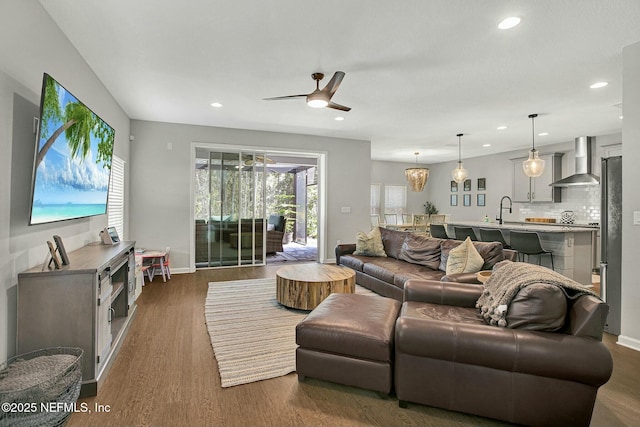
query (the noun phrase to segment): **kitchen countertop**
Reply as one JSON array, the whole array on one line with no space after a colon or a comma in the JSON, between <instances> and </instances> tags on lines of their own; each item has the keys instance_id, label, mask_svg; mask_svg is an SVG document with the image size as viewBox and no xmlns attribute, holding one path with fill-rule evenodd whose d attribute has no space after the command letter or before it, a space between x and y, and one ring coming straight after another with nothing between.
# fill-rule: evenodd
<instances>
[{"instance_id":1,"label":"kitchen countertop","mask_svg":"<svg viewBox=\"0 0 640 427\"><path fill-rule=\"evenodd\" d=\"M495 228L509 230L515 230L539 232L550 233L576 233L587 232L591 233L599 230L599 227L595 226L583 226L572 224L557 224L525 222L506 222L501 225L495 222L469 221L451 221L446 224L452 226L463 226L481 228Z\"/></svg>"}]
</instances>

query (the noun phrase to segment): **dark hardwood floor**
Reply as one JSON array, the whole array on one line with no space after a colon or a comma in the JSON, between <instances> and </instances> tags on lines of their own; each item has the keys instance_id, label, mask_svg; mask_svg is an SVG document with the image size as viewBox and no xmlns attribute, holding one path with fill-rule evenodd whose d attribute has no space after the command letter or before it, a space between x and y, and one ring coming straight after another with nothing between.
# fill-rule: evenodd
<instances>
[{"instance_id":1,"label":"dark hardwood floor","mask_svg":"<svg viewBox=\"0 0 640 427\"><path fill-rule=\"evenodd\" d=\"M396 399L382 400L372 392L311 379L299 384L295 373L279 378L222 389L216 364L206 328L203 312L208 282L267 277L274 277L278 266L201 270L194 274L173 275L171 280L163 284L161 278L145 286L138 300L137 314L119 354L97 396L80 400L88 404L91 413L74 413L67 426L497 426L506 424L492 420L414 404L401 410ZM616 336L606 336L605 341L614 358L614 371L611 380L599 390L591 426L640 426L640 353L616 344ZM96 404L100 406L108 411L96 412Z\"/></svg>"}]
</instances>

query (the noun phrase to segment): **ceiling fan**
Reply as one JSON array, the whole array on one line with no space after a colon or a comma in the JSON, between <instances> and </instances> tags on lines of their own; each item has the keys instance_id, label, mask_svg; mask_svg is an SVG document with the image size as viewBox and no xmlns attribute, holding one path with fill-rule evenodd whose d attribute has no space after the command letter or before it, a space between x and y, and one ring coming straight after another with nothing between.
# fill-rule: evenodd
<instances>
[{"instance_id":1,"label":"ceiling fan","mask_svg":"<svg viewBox=\"0 0 640 427\"><path fill-rule=\"evenodd\" d=\"M319 82L324 78L324 74L318 72L311 75L313 80L316 81L316 90L309 94L293 95L269 98L265 98L264 100L281 100L302 97L306 97L307 104L311 107L316 108L321 108L326 107L344 111L350 111L351 107L347 107L331 102L331 99L337 90L341 82L345 75L345 73L338 70L324 88L320 89L319 86Z\"/></svg>"}]
</instances>

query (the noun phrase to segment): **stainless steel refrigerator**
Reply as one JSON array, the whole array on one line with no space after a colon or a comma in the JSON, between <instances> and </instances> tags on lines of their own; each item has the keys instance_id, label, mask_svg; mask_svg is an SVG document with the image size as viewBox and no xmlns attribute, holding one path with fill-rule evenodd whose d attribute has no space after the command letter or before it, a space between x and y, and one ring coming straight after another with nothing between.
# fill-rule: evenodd
<instances>
[{"instance_id":1,"label":"stainless steel refrigerator","mask_svg":"<svg viewBox=\"0 0 640 427\"><path fill-rule=\"evenodd\" d=\"M601 297L609 304L610 309L605 330L613 335L619 335L621 326L621 287L622 225L622 156L616 156L602 159L601 168L601 218L600 222L601 254L600 272L601 278Z\"/></svg>"}]
</instances>

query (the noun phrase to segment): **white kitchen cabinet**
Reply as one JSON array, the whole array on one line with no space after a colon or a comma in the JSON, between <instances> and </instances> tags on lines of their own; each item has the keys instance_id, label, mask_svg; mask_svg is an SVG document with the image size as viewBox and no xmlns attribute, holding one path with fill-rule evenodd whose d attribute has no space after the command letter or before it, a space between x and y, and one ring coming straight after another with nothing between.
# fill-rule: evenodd
<instances>
[{"instance_id":1,"label":"white kitchen cabinet","mask_svg":"<svg viewBox=\"0 0 640 427\"><path fill-rule=\"evenodd\" d=\"M561 202L561 189L548 185L562 178L562 159L563 153L540 154L541 159L545 160L545 168L542 175L536 178L531 178L525 175L523 170L522 163L526 158L511 159L513 171L513 186L512 197L514 202Z\"/></svg>"}]
</instances>

